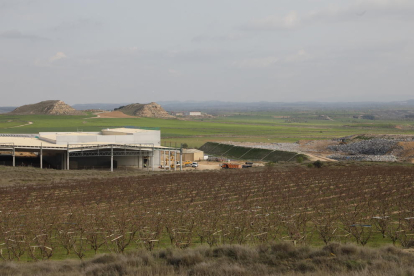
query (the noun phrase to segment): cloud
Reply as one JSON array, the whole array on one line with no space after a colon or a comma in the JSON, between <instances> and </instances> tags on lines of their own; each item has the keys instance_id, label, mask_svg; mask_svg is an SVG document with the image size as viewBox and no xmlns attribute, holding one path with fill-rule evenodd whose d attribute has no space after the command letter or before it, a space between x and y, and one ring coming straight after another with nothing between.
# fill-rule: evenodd
<instances>
[{"instance_id":1,"label":"cloud","mask_svg":"<svg viewBox=\"0 0 414 276\"><path fill-rule=\"evenodd\" d=\"M49 62L53 63L54 62L59 60L68 58L65 53L61 52L57 52L55 55L49 58Z\"/></svg>"},{"instance_id":2,"label":"cloud","mask_svg":"<svg viewBox=\"0 0 414 276\"><path fill-rule=\"evenodd\" d=\"M301 19L296 11L291 11L286 15L282 17L278 16L271 16L261 19L257 19L250 22L241 27L241 29L250 30L275 30L292 29L300 25Z\"/></svg>"},{"instance_id":3,"label":"cloud","mask_svg":"<svg viewBox=\"0 0 414 276\"><path fill-rule=\"evenodd\" d=\"M372 7L385 8L408 8L406 7L413 8L414 4L412 0L357 0L355 5L367 5Z\"/></svg>"},{"instance_id":4,"label":"cloud","mask_svg":"<svg viewBox=\"0 0 414 276\"><path fill-rule=\"evenodd\" d=\"M47 38L35 35L32 35L24 34L17 30L11 30L1 33L0 34L0 38L5 39L10 39L25 40L38 41L42 41L49 40Z\"/></svg>"},{"instance_id":5,"label":"cloud","mask_svg":"<svg viewBox=\"0 0 414 276\"><path fill-rule=\"evenodd\" d=\"M180 71L173 69L169 69L168 72L171 76L173 76L177 77L182 76L182 73Z\"/></svg>"},{"instance_id":6,"label":"cloud","mask_svg":"<svg viewBox=\"0 0 414 276\"><path fill-rule=\"evenodd\" d=\"M283 60L286 62L298 62L307 60L311 58L311 57L304 49L300 49L296 54L288 56Z\"/></svg>"},{"instance_id":7,"label":"cloud","mask_svg":"<svg viewBox=\"0 0 414 276\"><path fill-rule=\"evenodd\" d=\"M309 54L303 49L302 49L297 52L296 53L279 58L274 56L270 56L262 58L253 58L245 59L238 61L234 62L233 65L234 66L241 68L264 68L272 66L278 63L283 64L301 62L308 60L312 58L313 57Z\"/></svg>"},{"instance_id":8,"label":"cloud","mask_svg":"<svg viewBox=\"0 0 414 276\"><path fill-rule=\"evenodd\" d=\"M239 61L233 63L234 66L241 68L263 68L268 67L273 65L279 61L279 58L271 56L263 58L256 58L246 59Z\"/></svg>"},{"instance_id":9,"label":"cloud","mask_svg":"<svg viewBox=\"0 0 414 276\"><path fill-rule=\"evenodd\" d=\"M94 19L84 18L80 18L74 21L67 21L63 22L57 26L52 28L53 31L58 32L83 29L81 30L84 30L90 28L98 28L102 26L102 23L98 21L92 20Z\"/></svg>"},{"instance_id":10,"label":"cloud","mask_svg":"<svg viewBox=\"0 0 414 276\"><path fill-rule=\"evenodd\" d=\"M333 21L340 21L355 20L364 16L380 17L382 19L391 17L396 14L402 19L401 15L406 14L405 20L413 20L414 4L414 0L355 0L346 6L340 6L332 5L326 8L312 11L306 13L300 14L296 11L292 11L283 16L278 15L274 15L259 19L254 19L238 28L245 31L265 31L290 30L311 25L317 22L324 21L332 22Z\"/></svg>"},{"instance_id":11,"label":"cloud","mask_svg":"<svg viewBox=\"0 0 414 276\"><path fill-rule=\"evenodd\" d=\"M207 41L220 42L235 41L244 39L247 37L245 33L238 31L240 32L232 32L228 34L224 35L210 36L205 35L201 35L197 36L192 39L193 42L203 42Z\"/></svg>"}]
</instances>

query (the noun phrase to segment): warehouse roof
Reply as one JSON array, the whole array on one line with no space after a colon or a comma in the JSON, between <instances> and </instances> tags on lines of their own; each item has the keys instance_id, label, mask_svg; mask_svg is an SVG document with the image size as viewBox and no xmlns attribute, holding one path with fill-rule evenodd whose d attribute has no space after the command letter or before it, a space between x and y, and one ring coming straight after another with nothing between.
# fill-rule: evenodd
<instances>
[{"instance_id":1,"label":"warehouse roof","mask_svg":"<svg viewBox=\"0 0 414 276\"><path fill-rule=\"evenodd\" d=\"M194 153L203 152L201 150L195 149L183 149L183 153Z\"/></svg>"},{"instance_id":2,"label":"warehouse roof","mask_svg":"<svg viewBox=\"0 0 414 276\"><path fill-rule=\"evenodd\" d=\"M117 133L130 134L140 133L144 132L153 131L153 130L142 129L132 128L115 128L111 129L107 128L109 129L103 129L102 132L103 135L113 135L113 133Z\"/></svg>"},{"instance_id":3,"label":"warehouse roof","mask_svg":"<svg viewBox=\"0 0 414 276\"><path fill-rule=\"evenodd\" d=\"M142 133L149 132L152 130L127 128L116 128L112 129L103 129L102 132L42 132L37 135L34 134L30 135L0 135L0 148L5 148L13 146L23 148L37 148L44 147L42 148L66 149L69 143L70 147L88 147L95 145L99 146L100 145L130 145L142 147L154 147L160 149L167 148L165 147L159 146L159 142L155 144L149 141L144 141L141 143L132 141L135 139L119 139L125 135L131 135L137 133ZM93 138L79 139L64 138L64 142L57 143L59 137L72 137L70 136L88 137L97 136L103 138L93 142ZM104 138L106 135L119 136L119 138Z\"/></svg>"}]
</instances>

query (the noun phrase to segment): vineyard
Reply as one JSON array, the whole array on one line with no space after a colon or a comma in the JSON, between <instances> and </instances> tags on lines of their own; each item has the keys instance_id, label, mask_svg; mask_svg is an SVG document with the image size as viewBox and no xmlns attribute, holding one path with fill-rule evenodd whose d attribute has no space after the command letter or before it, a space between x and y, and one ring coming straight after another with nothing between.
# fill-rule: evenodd
<instances>
[{"instance_id":1,"label":"vineyard","mask_svg":"<svg viewBox=\"0 0 414 276\"><path fill-rule=\"evenodd\" d=\"M327 244L331 242L350 242L365 245L376 240L405 247L414 246L414 169L409 166L349 166L306 169L301 167L285 169L268 168L261 170L245 170L234 172L202 172L174 173L117 178L76 180L0 188L0 258L7 260L36 260L89 257L97 253L110 252L123 253L135 248L144 248L150 251L158 247L186 248L198 244L217 246L232 244L261 244L276 241L287 241L293 244Z\"/></svg>"}]
</instances>

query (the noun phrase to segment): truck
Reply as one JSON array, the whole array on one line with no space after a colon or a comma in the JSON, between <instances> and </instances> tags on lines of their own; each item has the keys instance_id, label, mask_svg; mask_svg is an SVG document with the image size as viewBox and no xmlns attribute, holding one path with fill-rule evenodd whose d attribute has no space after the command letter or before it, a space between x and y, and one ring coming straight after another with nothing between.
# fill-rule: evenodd
<instances>
[{"instance_id":1,"label":"truck","mask_svg":"<svg viewBox=\"0 0 414 276\"><path fill-rule=\"evenodd\" d=\"M243 166L239 164L229 163L223 163L221 166L221 168L226 169L241 169L242 167Z\"/></svg>"}]
</instances>

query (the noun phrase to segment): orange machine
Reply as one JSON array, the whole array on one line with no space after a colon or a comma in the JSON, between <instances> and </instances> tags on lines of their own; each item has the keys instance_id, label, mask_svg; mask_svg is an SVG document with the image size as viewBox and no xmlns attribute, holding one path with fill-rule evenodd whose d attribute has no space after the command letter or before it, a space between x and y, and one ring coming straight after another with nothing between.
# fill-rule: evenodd
<instances>
[{"instance_id":1,"label":"orange machine","mask_svg":"<svg viewBox=\"0 0 414 276\"><path fill-rule=\"evenodd\" d=\"M221 166L222 168L227 169L241 169L242 167L242 165L238 164L227 163L223 163Z\"/></svg>"}]
</instances>

